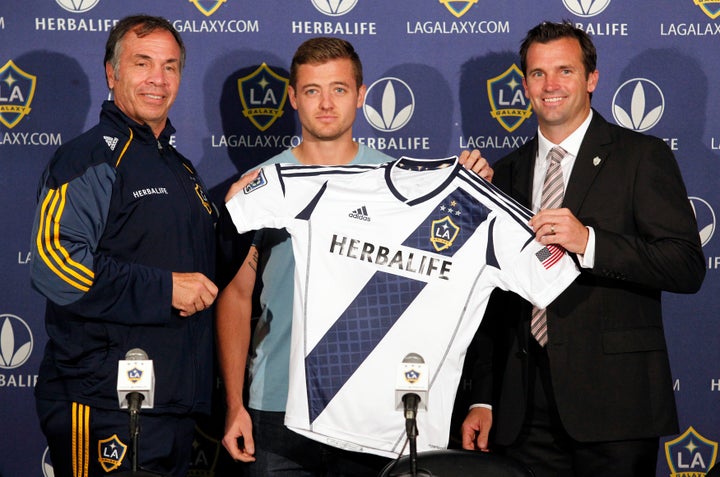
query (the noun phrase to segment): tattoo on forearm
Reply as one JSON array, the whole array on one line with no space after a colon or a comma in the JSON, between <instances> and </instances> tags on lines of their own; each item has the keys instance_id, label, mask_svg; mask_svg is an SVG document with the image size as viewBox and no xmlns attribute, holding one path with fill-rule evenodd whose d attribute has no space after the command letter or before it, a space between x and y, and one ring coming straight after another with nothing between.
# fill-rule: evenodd
<instances>
[{"instance_id":1,"label":"tattoo on forearm","mask_svg":"<svg viewBox=\"0 0 720 477\"><path fill-rule=\"evenodd\" d=\"M251 255L248 259L248 263L252 270L256 273L257 273L258 262L259 260L259 255L257 249L252 249Z\"/></svg>"}]
</instances>

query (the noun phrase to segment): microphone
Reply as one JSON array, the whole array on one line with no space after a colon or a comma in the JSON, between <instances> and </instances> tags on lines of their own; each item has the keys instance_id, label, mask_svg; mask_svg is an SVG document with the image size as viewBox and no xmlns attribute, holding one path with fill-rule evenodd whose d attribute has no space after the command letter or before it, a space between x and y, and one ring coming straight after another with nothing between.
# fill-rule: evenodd
<instances>
[{"instance_id":1,"label":"microphone","mask_svg":"<svg viewBox=\"0 0 720 477\"><path fill-rule=\"evenodd\" d=\"M121 409L128 408L130 417L129 422L129 432L131 440L131 461L132 475L136 475L138 468L138 442L140 430L139 421L139 414L140 408L153 408L155 378L154 374L153 361L149 359L147 353L139 348L133 348L126 353L125 360L118 360L118 372L117 387L119 404Z\"/></svg>"},{"instance_id":2,"label":"microphone","mask_svg":"<svg viewBox=\"0 0 720 477\"><path fill-rule=\"evenodd\" d=\"M427 405L429 382L428 370L423 358L418 353L409 353L405 357L399 367L396 382L395 396L396 406L396 410L403 410L406 419L416 419L418 409L427 410Z\"/></svg>"},{"instance_id":3,"label":"microphone","mask_svg":"<svg viewBox=\"0 0 720 477\"><path fill-rule=\"evenodd\" d=\"M423 358L418 353L410 353L405 356L400 366L397 378L395 394L396 398L396 410L403 410L405 421L406 433L409 445L409 456L411 472L411 476L415 477L417 473L417 445L416 440L418 433L417 422L416 420L418 409L427 409L428 391L429 387L428 370Z\"/></svg>"},{"instance_id":4,"label":"microphone","mask_svg":"<svg viewBox=\"0 0 720 477\"><path fill-rule=\"evenodd\" d=\"M143 349L135 348L127 352L124 360L119 360L118 365L118 370L117 387L119 406L122 409L128 409L132 413L138 413L140 408L153 408L154 402L154 390L155 378L154 374L153 361L148 358L147 354Z\"/></svg>"}]
</instances>

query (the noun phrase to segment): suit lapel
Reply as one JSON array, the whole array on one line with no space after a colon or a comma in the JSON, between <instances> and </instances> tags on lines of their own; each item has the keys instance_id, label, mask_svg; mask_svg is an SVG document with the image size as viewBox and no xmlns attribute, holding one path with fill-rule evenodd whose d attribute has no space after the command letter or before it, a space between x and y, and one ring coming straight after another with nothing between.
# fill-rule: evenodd
<instances>
[{"instance_id":1,"label":"suit lapel","mask_svg":"<svg viewBox=\"0 0 720 477\"><path fill-rule=\"evenodd\" d=\"M608 156L611 139L607 122L594 110L592 120L583 140L573 167L562 205L577 215L582 204L597 174L604 165Z\"/></svg>"}]
</instances>

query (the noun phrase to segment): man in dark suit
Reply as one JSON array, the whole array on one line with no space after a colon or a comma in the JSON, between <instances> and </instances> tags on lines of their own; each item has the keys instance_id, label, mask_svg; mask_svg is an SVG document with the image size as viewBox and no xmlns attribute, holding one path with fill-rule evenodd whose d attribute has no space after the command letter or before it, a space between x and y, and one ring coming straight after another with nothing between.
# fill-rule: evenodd
<instances>
[{"instance_id":1,"label":"man in dark suit","mask_svg":"<svg viewBox=\"0 0 720 477\"><path fill-rule=\"evenodd\" d=\"M637 477L655 475L659 437L679 432L661 313L661 292L695 293L703 282L705 267L696 223L678 167L670 149L662 140L610 124L591 108L591 96L598 82L595 47L586 33L569 23L542 23L529 31L520 48L524 90L538 118L538 134L533 140L496 163L493 183L538 213L530 221L539 242L561 246L576 256L583 273L547 310L536 310L515 295L496 292L486 314L484 326L495 332L477 337L482 349L502 350L502 376L490 390L490 357L482 355L475 369L473 396L480 406L472 407L462 426L464 448L486 450L490 426L494 424L494 443L533 468L537 476ZM543 183L556 181L554 192Z\"/></svg>"}]
</instances>

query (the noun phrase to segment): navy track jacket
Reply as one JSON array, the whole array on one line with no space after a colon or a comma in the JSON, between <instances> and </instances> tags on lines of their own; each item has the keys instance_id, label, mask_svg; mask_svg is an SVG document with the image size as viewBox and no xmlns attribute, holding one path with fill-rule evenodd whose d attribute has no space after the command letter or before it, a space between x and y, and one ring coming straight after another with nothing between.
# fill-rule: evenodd
<instances>
[{"instance_id":1,"label":"navy track jacket","mask_svg":"<svg viewBox=\"0 0 720 477\"><path fill-rule=\"evenodd\" d=\"M36 387L36 395L43 399L75 401L107 409L117 409L117 364L131 348L142 348L154 362L156 382L154 412L184 413L209 411L212 380L212 308L183 319L171 306L173 272L201 272L213 280L215 255L214 224L218 216L192 164L168 143L174 130L170 122L157 140L148 126L133 122L110 101L104 102L98 125L59 148L42 176L32 233L32 286L47 298L46 327L49 336Z\"/></svg>"}]
</instances>

